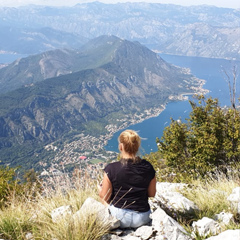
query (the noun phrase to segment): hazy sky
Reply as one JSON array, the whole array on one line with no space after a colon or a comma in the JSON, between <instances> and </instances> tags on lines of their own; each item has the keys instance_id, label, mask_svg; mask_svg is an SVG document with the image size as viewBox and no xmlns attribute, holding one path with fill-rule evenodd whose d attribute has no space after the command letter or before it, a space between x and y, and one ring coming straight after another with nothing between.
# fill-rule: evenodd
<instances>
[{"instance_id":1,"label":"hazy sky","mask_svg":"<svg viewBox=\"0 0 240 240\"><path fill-rule=\"evenodd\" d=\"M236 8L240 8L240 0L100 0L98 1L106 3L125 2L151 2L166 3L170 3L187 6L194 5L200 5L204 4L213 5L220 7ZM78 3L91 2L93 1L91 0L0 0L0 6L6 6L17 7L21 5L31 4L42 5L63 6L72 6Z\"/></svg>"}]
</instances>

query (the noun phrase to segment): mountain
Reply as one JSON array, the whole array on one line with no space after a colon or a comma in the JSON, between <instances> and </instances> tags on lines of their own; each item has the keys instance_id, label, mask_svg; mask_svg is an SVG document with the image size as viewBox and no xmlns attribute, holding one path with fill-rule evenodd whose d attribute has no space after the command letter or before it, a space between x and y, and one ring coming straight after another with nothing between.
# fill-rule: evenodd
<instances>
[{"instance_id":1,"label":"mountain","mask_svg":"<svg viewBox=\"0 0 240 240\"><path fill-rule=\"evenodd\" d=\"M204 56L212 58L221 58L234 59L239 59L239 52L238 48L236 44L239 40L238 36L240 36L240 27L234 27L230 28L226 27L212 27L211 25L200 23L196 23L191 25L184 31L180 33L177 33L174 39L162 45L160 48L166 52L173 53L177 55L194 56Z\"/></svg>"},{"instance_id":2,"label":"mountain","mask_svg":"<svg viewBox=\"0 0 240 240\"><path fill-rule=\"evenodd\" d=\"M112 36L101 36L91 41L78 51L66 50L62 51L58 50L28 57L22 60L27 64L15 64L4 68L5 73L15 71L16 65L18 73L11 85L21 83L26 85L0 95L0 158L3 163L15 165L31 166L42 160L44 152L44 146L55 141L69 141L83 132L95 136L106 133L106 125L111 123L118 118L124 118L127 114L140 113L149 108L157 107L169 101L169 96L175 96L183 93L194 92L201 82L185 70L171 65L162 60L158 55L139 43L125 40ZM45 79L44 70L38 67L47 57L51 71L55 77ZM29 81L25 75L30 72L38 77L38 81L26 84L25 80ZM60 75L58 74L62 66L59 62L66 64L66 69L61 71ZM56 55L61 57L56 62Z\"/></svg>"},{"instance_id":3,"label":"mountain","mask_svg":"<svg viewBox=\"0 0 240 240\"><path fill-rule=\"evenodd\" d=\"M16 89L20 87L30 85L48 78L57 77L63 75L69 74L86 69L90 69L98 67L109 61L109 56L107 56L105 50L100 42L100 50L95 49L83 50L91 44L84 46L80 50L60 49L50 51L17 60L7 66L7 67L0 69L0 94ZM108 52L111 46L107 45L107 50Z\"/></svg>"},{"instance_id":4,"label":"mountain","mask_svg":"<svg viewBox=\"0 0 240 240\"><path fill-rule=\"evenodd\" d=\"M153 50L164 53L193 56L240 59L239 31L240 27L240 18L239 9L221 8L203 5L187 7L169 4L149 3L126 3L106 4L98 2L85 3L78 4L72 7L48 7L31 5L17 8L0 8L0 31L2 32L0 40L0 51L21 53L28 54L38 53L60 47L73 48L78 48L88 40L95 38L102 35L114 35L132 41L137 41Z\"/></svg>"},{"instance_id":5,"label":"mountain","mask_svg":"<svg viewBox=\"0 0 240 240\"><path fill-rule=\"evenodd\" d=\"M55 28L43 27L37 28L25 27L13 25L1 25L0 23L0 28L1 36L3 36L0 41L0 49L6 52L11 52L23 54L34 54L58 48L63 48L71 46L73 48L78 48L89 40L80 35L75 33L69 33L64 31L58 30L53 29Z\"/></svg>"}]
</instances>

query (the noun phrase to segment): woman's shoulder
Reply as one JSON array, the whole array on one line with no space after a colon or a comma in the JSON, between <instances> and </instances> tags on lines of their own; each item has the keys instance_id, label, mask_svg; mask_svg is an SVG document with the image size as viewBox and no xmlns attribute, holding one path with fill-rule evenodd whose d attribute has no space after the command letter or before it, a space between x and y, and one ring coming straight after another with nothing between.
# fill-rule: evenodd
<instances>
[{"instance_id":1,"label":"woman's shoulder","mask_svg":"<svg viewBox=\"0 0 240 240\"><path fill-rule=\"evenodd\" d=\"M145 159L141 159L141 162L140 163L144 165L152 166L152 164L148 161Z\"/></svg>"},{"instance_id":2,"label":"woman's shoulder","mask_svg":"<svg viewBox=\"0 0 240 240\"><path fill-rule=\"evenodd\" d=\"M151 163L145 159L142 159L140 163L141 165L148 169L154 170L155 171Z\"/></svg>"},{"instance_id":3,"label":"woman's shoulder","mask_svg":"<svg viewBox=\"0 0 240 240\"><path fill-rule=\"evenodd\" d=\"M120 166L122 164L118 161L114 161L116 162L112 162L106 165L105 169L107 169L116 168Z\"/></svg>"},{"instance_id":4,"label":"woman's shoulder","mask_svg":"<svg viewBox=\"0 0 240 240\"><path fill-rule=\"evenodd\" d=\"M107 166L110 165L108 166L113 166L120 165L122 163L119 161L113 161L115 162L108 163Z\"/></svg>"}]
</instances>

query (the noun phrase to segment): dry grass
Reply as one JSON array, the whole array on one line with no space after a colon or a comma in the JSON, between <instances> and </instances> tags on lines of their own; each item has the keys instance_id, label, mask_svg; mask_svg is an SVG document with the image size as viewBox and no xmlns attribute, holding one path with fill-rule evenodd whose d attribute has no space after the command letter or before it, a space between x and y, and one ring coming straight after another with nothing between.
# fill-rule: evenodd
<instances>
[{"instance_id":1,"label":"dry grass","mask_svg":"<svg viewBox=\"0 0 240 240\"><path fill-rule=\"evenodd\" d=\"M82 175L78 173L71 177L65 174L48 178L48 182L44 182L42 185L42 193L32 198L31 194L28 196L24 195L20 198L15 196L14 191L8 205L0 211L0 238L11 240L15 240L26 239L26 235L31 233L34 239L55 240L92 240L99 239L103 234L107 232L108 226L104 223L99 222L96 217L93 215L79 219L79 221L74 221L72 214L55 223L52 221L51 214L52 210L61 206L70 205L73 213L79 210L86 198L90 197L98 199L96 185L96 181L86 174Z\"/></svg>"},{"instance_id":2,"label":"dry grass","mask_svg":"<svg viewBox=\"0 0 240 240\"><path fill-rule=\"evenodd\" d=\"M236 221L231 223L229 226L225 226L226 229L233 229L240 228L239 220L237 220L238 216L236 209L232 208L231 203L226 199L232 192L232 190L240 185L240 181L239 174L235 174L226 176L226 175L220 172L217 172L206 177L205 180L194 180L191 185L191 188L187 188L182 192L184 196L193 201L199 207L199 211L195 212L195 217L196 217L195 221L204 217L215 218L215 215L221 212L229 212L233 214Z\"/></svg>"}]
</instances>

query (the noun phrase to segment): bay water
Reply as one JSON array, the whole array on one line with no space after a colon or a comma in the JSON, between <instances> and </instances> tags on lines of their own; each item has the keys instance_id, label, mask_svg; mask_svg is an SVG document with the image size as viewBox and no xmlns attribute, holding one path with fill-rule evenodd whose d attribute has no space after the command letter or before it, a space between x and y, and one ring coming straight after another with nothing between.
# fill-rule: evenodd
<instances>
[{"instance_id":1,"label":"bay water","mask_svg":"<svg viewBox=\"0 0 240 240\"><path fill-rule=\"evenodd\" d=\"M218 98L221 106L230 106L231 102L230 101L229 89L224 70L228 73L231 78L232 74L232 69L234 65L240 67L240 61L235 61L222 59L218 59L195 57L190 57L160 54L163 59L169 63L182 67L190 69L192 74L198 78L206 80L206 83L203 87L211 92L207 93L207 97ZM170 118L173 118L174 120L181 119L181 121L186 121L192 109L191 108L189 101L177 101L168 103L164 111L157 116L146 120L140 123L129 126L125 129L132 129L138 132L142 139L141 150L141 154L147 154L157 151L156 137L161 138L164 128L170 124ZM124 129L122 129L114 134L105 147L106 150L118 152L118 143L117 139L119 135ZM236 96L238 99L240 95L240 85L238 80ZM191 95L188 99L192 99Z\"/></svg>"}]
</instances>

